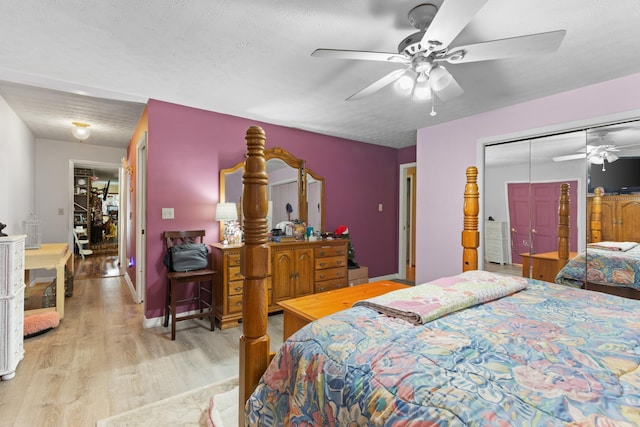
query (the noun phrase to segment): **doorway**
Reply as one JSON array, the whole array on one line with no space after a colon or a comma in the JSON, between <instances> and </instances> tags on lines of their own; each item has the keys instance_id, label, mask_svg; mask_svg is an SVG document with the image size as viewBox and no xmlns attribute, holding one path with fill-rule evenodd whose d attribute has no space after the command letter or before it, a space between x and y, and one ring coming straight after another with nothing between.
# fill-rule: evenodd
<instances>
[{"instance_id":1,"label":"doorway","mask_svg":"<svg viewBox=\"0 0 640 427\"><path fill-rule=\"evenodd\" d=\"M80 161L71 161L72 184L71 191L72 207L70 211L74 213L71 218L71 240L77 254L80 249L76 243L74 233L82 235L84 254L89 253L88 257L108 257L115 268L108 269L110 275L123 275L123 264L119 251L122 244L122 237L118 230L120 219L121 194L120 183L121 165L96 162Z\"/></svg>"},{"instance_id":2,"label":"doorway","mask_svg":"<svg viewBox=\"0 0 640 427\"><path fill-rule=\"evenodd\" d=\"M399 245L398 278L404 280L411 282L415 282L416 246L416 197L417 172L416 163L400 164L399 213Z\"/></svg>"}]
</instances>

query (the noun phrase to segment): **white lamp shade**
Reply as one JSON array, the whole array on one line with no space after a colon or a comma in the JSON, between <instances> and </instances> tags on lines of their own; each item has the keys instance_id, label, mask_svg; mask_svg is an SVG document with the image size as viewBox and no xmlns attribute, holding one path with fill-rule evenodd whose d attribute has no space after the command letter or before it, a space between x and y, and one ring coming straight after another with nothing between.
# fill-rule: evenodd
<instances>
[{"instance_id":1,"label":"white lamp shade","mask_svg":"<svg viewBox=\"0 0 640 427\"><path fill-rule=\"evenodd\" d=\"M236 203L220 203L216 206L215 221L229 221L233 220L234 221L238 219L237 212Z\"/></svg>"},{"instance_id":2,"label":"white lamp shade","mask_svg":"<svg viewBox=\"0 0 640 427\"><path fill-rule=\"evenodd\" d=\"M398 80L394 83L394 87L396 91L402 95L408 95L412 92L415 82L416 77L416 73L411 69L407 69Z\"/></svg>"},{"instance_id":3,"label":"white lamp shade","mask_svg":"<svg viewBox=\"0 0 640 427\"><path fill-rule=\"evenodd\" d=\"M616 155L612 153L607 153L605 154L606 160L610 163L612 163L616 161L619 157Z\"/></svg>"},{"instance_id":4,"label":"white lamp shade","mask_svg":"<svg viewBox=\"0 0 640 427\"><path fill-rule=\"evenodd\" d=\"M434 66L431 70L429 74L431 85L434 91L439 91L445 88L452 82L453 78L449 72L445 68L441 66Z\"/></svg>"},{"instance_id":5,"label":"white lamp shade","mask_svg":"<svg viewBox=\"0 0 640 427\"><path fill-rule=\"evenodd\" d=\"M73 126L71 130L74 137L79 140L83 141L89 138L91 131L89 128L89 124L77 122L72 122Z\"/></svg>"},{"instance_id":6,"label":"white lamp shade","mask_svg":"<svg viewBox=\"0 0 640 427\"><path fill-rule=\"evenodd\" d=\"M413 93L413 99L417 101L428 101L431 97L431 89L428 80L422 76L419 76L415 85Z\"/></svg>"}]
</instances>

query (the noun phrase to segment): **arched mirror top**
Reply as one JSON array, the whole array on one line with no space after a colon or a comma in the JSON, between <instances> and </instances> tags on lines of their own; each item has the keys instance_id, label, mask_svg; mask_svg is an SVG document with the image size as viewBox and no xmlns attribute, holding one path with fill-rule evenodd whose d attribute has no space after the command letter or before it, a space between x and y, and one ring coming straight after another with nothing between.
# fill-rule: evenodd
<instances>
[{"instance_id":1,"label":"arched mirror top","mask_svg":"<svg viewBox=\"0 0 640 427\"><path fill-rule=\"evenodd\" d=\"M299 219L317 230L324 230L324 178L310 170L306 168L305 161L298 158L283 148L273 147L265 150L265 159L267 163L267 172L269 176L269 186L270 204L272 223L268 226L273 227L278 221ZM242 177L244 170L244 160L231 167L220 170L220 203L236 203L241 219ZM279 193L289 194L286 196L278 196Z\"/></svg>"}]
</instances>

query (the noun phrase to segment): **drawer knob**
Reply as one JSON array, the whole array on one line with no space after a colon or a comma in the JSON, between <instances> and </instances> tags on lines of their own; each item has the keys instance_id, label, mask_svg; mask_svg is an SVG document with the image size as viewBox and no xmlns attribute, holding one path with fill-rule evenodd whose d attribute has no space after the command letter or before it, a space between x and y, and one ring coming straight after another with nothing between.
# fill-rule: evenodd
<instances>
[{"instance_id":1,"label":"drawer knob","mask_svg":"<svg viewBox=\"0 0 640 427\"><path fill-rule=\"evenodd\" d=\"M242 301L238 301L233 305L237 306L235 307L242 306Z\"/></svg>"},{"instance_id":2,"label":"drawer knob","mask_svg":"<svg viewBox=\"0 0 640 427\"><path fill-rule=\"evenodd\" d=\"M239 286L235 288L235 291L238 292L242 291L243 288L240 286Z\"/></svg>"},{"instance_id":3,"label":"drawer knob","mask_svg":"<svg viewBox=\"0 0 640 427\"><path fill-rule=\"evenodd\" d=\"M324 279L326 276L327 275L321 274L320 277L322 279Z\"/></svg>"},{"instance_id":4,"label":"drawer knob","mask_svg":"<svg viewBox=\"0 0 640 427\"><path fill-rule=\"evenodd\" d=\"M338 277L342 277L343 276L343 272L339 272L336 274Z\"/></svg>"},{"instance_id":5,"label":"drawer knob","mask_svg":"<svg viewBox=\"0 0 640 427\"><path fill-rule=\"evenodd\" d=\"M322 261L319 265L322 267L326 266L327 264L323 262Z\"/></svg>"},{"instance_id":6,"label":"drawer knob","mask_svg":"<svg viewBox=\"0 0 640 427\"><path fill-rule=\"evenodd\" d=\"M323 251L320 251L319 254L320 256L324 256L327 254Z\"/></svg>"}]
</instances>

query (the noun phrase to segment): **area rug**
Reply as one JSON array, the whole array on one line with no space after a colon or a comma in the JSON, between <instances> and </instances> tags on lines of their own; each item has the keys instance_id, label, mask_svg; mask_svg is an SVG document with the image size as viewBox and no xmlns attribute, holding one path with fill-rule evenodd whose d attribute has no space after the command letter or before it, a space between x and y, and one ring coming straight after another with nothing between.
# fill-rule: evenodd
<instances>
[{"instance_id":1,"label":"area rug","mask_svg":"<svg viewBox=\"0 0 640 427\"><path fill-rule=\"evenodd\" d=\"M148 427L205 426L211 397L216 394L227 392L238 386L238 379L234 378L217 382L156 402L107 418L97 421L97 427L133 427L143 426Z\"/></svg>"}]
</instances>

